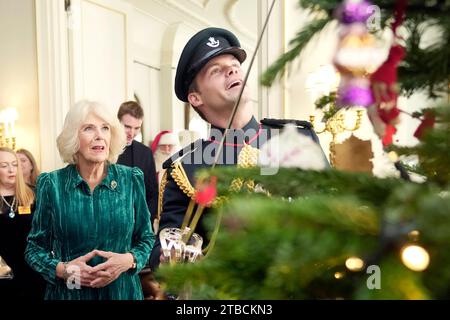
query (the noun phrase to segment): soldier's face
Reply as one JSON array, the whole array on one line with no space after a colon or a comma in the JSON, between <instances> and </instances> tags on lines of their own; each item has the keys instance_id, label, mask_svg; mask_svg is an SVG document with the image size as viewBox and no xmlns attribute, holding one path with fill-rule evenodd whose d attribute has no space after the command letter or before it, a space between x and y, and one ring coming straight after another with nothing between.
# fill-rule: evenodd
<instances>
[{"instance_id":1,"label":"soldier's face","mask_svg":"<svg viewBox=\"0 0 450 320\"><path fill-rule=\"evenodd\" d=\"M211 59L201 70L196 76L197 92L191 93L188 98L191 104L195 107L206 108L214 110L218 112L225 110L232 110L238 98L245 76L240 63L232 54L224 54ZM249 98L248 89L246 87L241 99L242 102L247 102Z\"/></svg>"}]
</instances>

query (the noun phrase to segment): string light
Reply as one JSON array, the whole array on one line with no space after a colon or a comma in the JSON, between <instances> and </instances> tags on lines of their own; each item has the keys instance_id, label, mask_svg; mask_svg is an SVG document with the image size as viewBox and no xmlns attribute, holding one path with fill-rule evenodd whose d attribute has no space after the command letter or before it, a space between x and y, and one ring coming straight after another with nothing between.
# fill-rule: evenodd
<instances>
[{"instance_id":1,"label":"string light","mask_svg":"<svg viewBox=\"0 0 450 320\"><path fill-rule=\"evenodd\" d=\"M417 230L412 230L412 231L408 233L408 238L412 241L418 241L420 234L421 233Z\"/></svg>"},{"instance_id":2,"label":"string light","mask_svg":"<svg viewBox=\"0 0 450 320\"><path fill-rule=\"evenodd\" d=\"M361 259L357 257L351 257L347 259L345 263L346 267L351 271L355 271L356 272L362 270L364 266L364 261Z\"/></svg>"},{"instance_id":3,"label":"string light","mask_svg":"<svg viewBox=\"0 0 450 320\"><path fill-rule=\"evenodd\" d=\"M401 254L401 259L405 266L414 271L424 271L428 267L430 259L428 252L423 248L417 245L408 245L402 249Z\"/></svg>"},{"instance_id":4,"label":"string light","mask_svg":"<svg viewBox=\"0 0 450 320\"><path fill-rule=\"evenodd\" d=\"M388 158L394 163L398 161L399 159L398 154L394 151L390 151L388 154Z\"/></svg>"},{"instance_id":5,"label":"string light","mask_svg":"<svg viewBox=\"0 0 450 320\"><path fill-rule=\"evenodd\" d=\"M344 273L342 272L335 272L334 276L336 280L337 278L338 280L343 278L344 277Z\"/></svg>"}]
</instances>

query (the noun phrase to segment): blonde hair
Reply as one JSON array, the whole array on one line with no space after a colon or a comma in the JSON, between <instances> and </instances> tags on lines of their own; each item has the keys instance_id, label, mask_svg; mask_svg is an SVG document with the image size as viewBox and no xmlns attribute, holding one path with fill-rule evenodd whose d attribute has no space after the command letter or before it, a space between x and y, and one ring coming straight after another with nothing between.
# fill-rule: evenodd
<instances>
[{"instance_id":1,"label":"blonde hair","mask_svg":"<svg viewBox=\"0 0 450 320\"><path fill-rule=\"evenodd\" d=\"M91 114L96 115L110 125L111 137L108 160L111 163L115 163L125 147L126 143L126 138L124 128L112 113L104 105L94 101L82 100L72 106L66 116L62 131L57 138L57 146L61 157L64 162L71 164L77 164L77 155L80 145L78 135L79 130L90 113Z\"/></svg>"},{"instance_id":2,"label":"blonde hair","mask_svg":"<svg viewBox=\"0 0 450 320\"><path fill-rule=\"evenodd\" d=\"M32 166L32 168L30 176L30 184L35 187L37 180L38 175L39 177L40 171L37 165L36 161L31 152L23 148L21 149L16 150L16 154L20 154L18 153L25 155L29 160Z\"/></svg>"},{"instance_id":3,"label":"blonde hair","mask_svg":"<svg viewBox=\"0 0 450 320\"><path fill-rule=\"evenodd\" d=\"M0 147L0 152L6 152L11 153L15 157L18 164L17 169L15 188L15 196L17 200L19 206L30 206L34 202L35 196L33 191L25 182L22 171L20 163L16 153L12 149L5 147Z\"/></svg>"}]
</instances>

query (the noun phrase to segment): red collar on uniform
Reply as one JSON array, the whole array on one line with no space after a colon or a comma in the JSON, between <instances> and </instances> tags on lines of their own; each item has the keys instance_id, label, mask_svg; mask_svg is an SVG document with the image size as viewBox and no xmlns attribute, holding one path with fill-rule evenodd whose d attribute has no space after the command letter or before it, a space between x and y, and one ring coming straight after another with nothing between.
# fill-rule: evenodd
<instances>
[{"instance_id":1,"label":"red collar on uniform","mask_svg":"<svg viewBox=\"0 0 450 320\"><path fill-rule=\"evenodd\" d=\"M245 142L241 144L237 144L224 142L224 145L227 146L242 147L245 145L249 145L258 138L262 131L262 126L263 125L259 124L259 129L257 133L251 138L250 138L248 142ZM218 141L214 139L209 138L208 141L216 144L220 144L220 141Z\"/></svg>"}]
</instances>

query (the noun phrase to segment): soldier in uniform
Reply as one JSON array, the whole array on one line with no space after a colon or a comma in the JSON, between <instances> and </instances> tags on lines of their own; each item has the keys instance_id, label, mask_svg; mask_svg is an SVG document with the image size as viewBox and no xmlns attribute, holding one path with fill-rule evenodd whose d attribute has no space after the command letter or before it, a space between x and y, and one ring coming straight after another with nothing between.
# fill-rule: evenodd
<instances>
[{"instance_id":1,"label":"soldier in uniform","mask_svg":"<svg viewBox=\"0 0 450 320\"><path fill-rule=\"evenodd\" d=\"M161 185L160 196L160 230L167 228L180 228L182 224L186 211L195 193L195 174L198 170L212 165L219 147L220 142L244 82L245 74L240 65L246 58L246 52L242 49L236 36L227 30L218 28L206 28L193 36L188 42L183 50L176 70L175 87L175 92L180 101L189 102L196 112L211 125L210 137L205 140L198 140L175 155L165 162L163 167L168 169ZM257 150L279 129L286 123L292 121L265 119L259 123L252 114L252 107L250 98L249 89L245 87L241 98L239 107L231 127L227 134L223 148L217 163L221 165L236 165L244 152L251 156L253 150ZM154 270L164 258L161 254L161 243L157 236L150 259L150 267ZM297 125L299 131L309 136L318 144L318 138L307 121L293 121ZM205 230L201 218L195 231L206 240ZM207 213L206 209L202 217Z\"/></svg>"}]
</instances>

